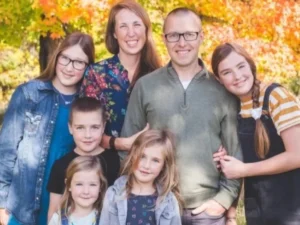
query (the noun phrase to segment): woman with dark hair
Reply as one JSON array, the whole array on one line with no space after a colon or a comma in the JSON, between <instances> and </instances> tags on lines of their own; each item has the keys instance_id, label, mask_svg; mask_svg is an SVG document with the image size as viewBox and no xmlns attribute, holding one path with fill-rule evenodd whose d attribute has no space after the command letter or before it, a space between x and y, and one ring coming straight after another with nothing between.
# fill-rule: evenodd
<instances>
[{"instance_id":1,"label":"woman with dark hair","mask_svg":"<svg viewBox=\"0 0 300 225\"><path fill-rule=\"evenodd\" d=\"M0 132L0 210L1 224L9 225L30 224L38 224L43 225L47 224L47 215L49 200L49 193L46 189L51 168L55 160L61 157L74 148L74 140L68 130L68 120L70 105L78 93L78 85L81 81L87 65L94 62L94 44L91 36L79 32L75 32L66 37L54 53L45 71L37 78L19 86L14 93L11 99L7 110L5 114L2 128Z\"/></svg>"},{"instance_id":2,"label":"woman with dark hair","mask_svg":"<svg viewBox=\"0 0 300 225\"><path fill-rule=\"evenodd\" d=\"M239 124L238 128L239 136L243 153L244 163L231 156L224 156L220 161L222 170L226 177L234 179L245 177L245 212L248 225L290 225L299 224L300 218L300 194L299 196L300 182L300 106L295 97L284 88L278 84L266 84L257 79L255 62L242 47L233 43L226 43L217 47L214 52L212 58L212 68L215 75L228 91L237 96L240 101L240 112L238 120ZM234 209L233 212L229 217L234 219Z\"/></svg>"},{"instance_id":3,"label":"woman with dark hair","mask_svg":"<svg viewBox=\"0 0 300 225\"><path fill-rule=\"evenodd\" d=\"M106 46L109 52L115 55L111 58L105 59L88 67L85 73L83 82L80 93L81 96L87 96L96 98L102 101L106 107L109 118L106 125L105 134L102 140L102 144L104 148L108 148L122 150L129 150L133 142L139 133L128 138L120 138L120 134L124 120L130 93L131 90L137 80L144 75L160 67L160 64L153 44L151 29L151 23L148 15L141 5L134 1L124 1L120 2L113 6L110 12L107 27L105 39Z\"/></svg>"}]
</instances>

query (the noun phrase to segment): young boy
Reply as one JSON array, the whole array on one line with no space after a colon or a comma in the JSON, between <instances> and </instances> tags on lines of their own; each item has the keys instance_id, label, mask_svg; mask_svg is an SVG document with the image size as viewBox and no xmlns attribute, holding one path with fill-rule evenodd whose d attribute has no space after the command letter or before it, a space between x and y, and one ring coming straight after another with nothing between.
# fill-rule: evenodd
<instances>
[{"instance_id":1,"label":"young boy","mask_svg":"<svg viewBox=\"0 0 300 225\"><path fill-rule=\"evenodd\" d=\"M72 105L69 120L69 128L70 132L73 136L76 146L74 150L55 162L52 168L47 188L50 193L50 201L48 213L48 219L52 217L53 213L57 211L65 186L65 173L68 166L73 159L79 156L88 155L98 156L103 167L104 174L108 182L109 186L113 184L118 175L120 168L120 161L116 151L106 150L99 145L101 141L105 126L105 113L104 109L99 101L93 98L88 97L84 97L75 100Z\"/></svg>"}]
</instances>

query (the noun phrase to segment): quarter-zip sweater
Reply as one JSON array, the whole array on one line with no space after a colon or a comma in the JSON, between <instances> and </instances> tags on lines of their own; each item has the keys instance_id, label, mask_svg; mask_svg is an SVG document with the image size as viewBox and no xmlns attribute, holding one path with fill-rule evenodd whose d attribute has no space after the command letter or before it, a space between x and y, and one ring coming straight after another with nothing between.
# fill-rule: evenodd
<instances>
[{"instance_id":1,"label":"quarter-zip sweater","mask_svg":"<svg viewBox=\"0 0 300 225\"><path fill-rule=\"evenodd\" d=\"M130 136L143 129L148 121L152 129L166 129L171 131L175 134L176 140L176 146L177 164L180 175L180 185L186 208L194 208L199 206L209 199L214 199L226 208L229 208L238 195L240 184L239 180L231 180L227 179L219 172L213 159L213 155L222 144L227 150L229 155L241 158L241 153L237 135L237 109L238 101L230 94L225 89L207 70L199 58L199 63L203 69L196 74L186 89L184 89L175 70L170 63L166 66L159 69L139 79L134 88L131 95L123 128L122 135L126 137ZM124 153L120 152L121 157L124 157Z\"/></svg>"}]
</instances>

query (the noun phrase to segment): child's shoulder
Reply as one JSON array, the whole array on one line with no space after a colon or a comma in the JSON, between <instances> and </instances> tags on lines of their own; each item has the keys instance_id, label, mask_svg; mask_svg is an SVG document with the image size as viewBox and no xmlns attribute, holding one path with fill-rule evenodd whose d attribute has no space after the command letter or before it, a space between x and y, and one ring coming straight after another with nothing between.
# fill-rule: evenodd
<instances>
[{"instance_id":1,"label":"child's shoulder","mask_svg":"<svg viewBox=\"0 0 300 225\"><path fill-rule=\"evenodd\" d=\"M58 159L57 159L55 163L61 165L68 165L71 161L77 157L79 156L73 151L70 152L66 153L65 155Z\"/></svg>"}]
</instances>

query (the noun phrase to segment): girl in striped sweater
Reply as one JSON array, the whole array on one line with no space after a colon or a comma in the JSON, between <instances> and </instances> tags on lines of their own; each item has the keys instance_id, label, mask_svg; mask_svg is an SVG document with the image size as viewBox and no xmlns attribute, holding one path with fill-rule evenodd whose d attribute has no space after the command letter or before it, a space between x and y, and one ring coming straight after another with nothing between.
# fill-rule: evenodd
<instances>
[{"instance_id":1,"label":"girl in striped sweater","mask_svg":"<svg viewBox=\"0 0 300 225\"><path fill-rule=\"evenodd\" d=\"M212 68L215 75L228 91L237 96L240 101L239 125L238 130L244 159L244 163L233 157L226 155L220 161L221 168L226 177L234 179L245 177L245 212L248 225L290 225L299 224L300 218L300 196L298 192L300 186L300 107L295 97L284 88L278 84L265 84L258 80L256 74L256 67L254 61L242 47L236 44L230 43L226 43L217 47L214 52L212 58ZM229 217L235 218L234 209Z\"/></svg>"}]
</instances>

